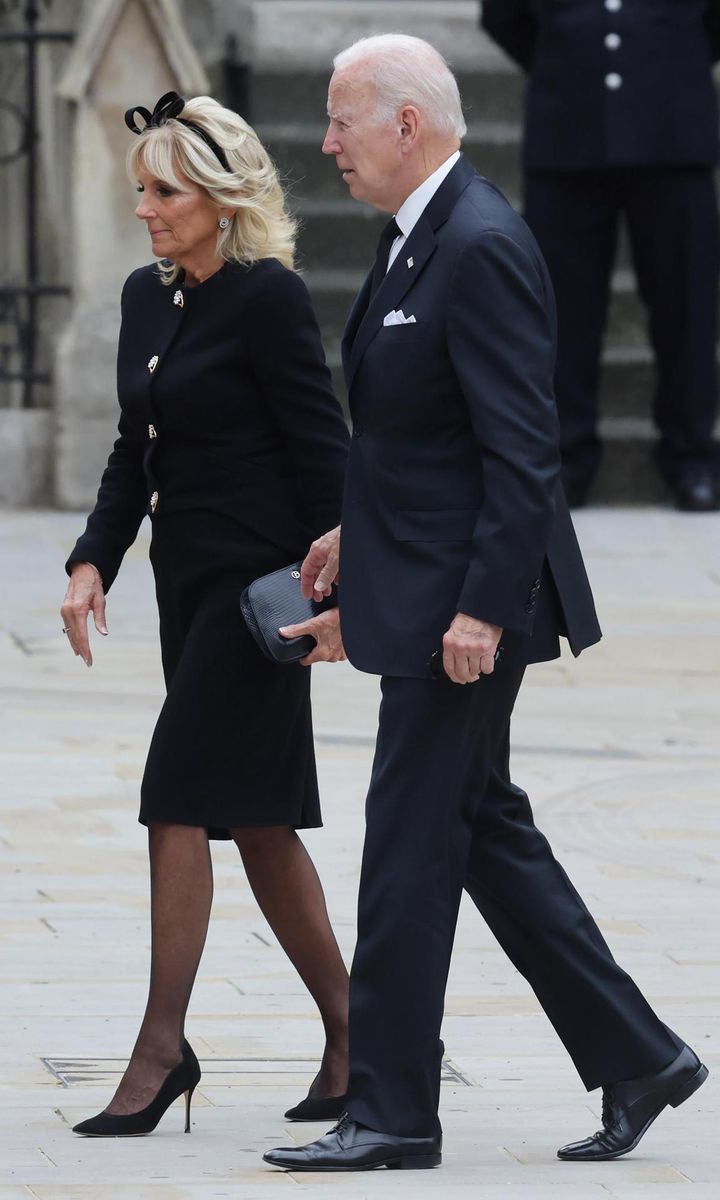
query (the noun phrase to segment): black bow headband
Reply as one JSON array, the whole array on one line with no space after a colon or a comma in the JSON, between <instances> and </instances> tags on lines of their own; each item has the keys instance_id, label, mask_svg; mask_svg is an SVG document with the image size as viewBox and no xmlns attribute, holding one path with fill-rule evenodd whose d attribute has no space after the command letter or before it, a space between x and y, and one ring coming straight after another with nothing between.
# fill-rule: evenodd
<instances>
[{"instance_id":1,"label":"black bow headband","mask_svg":"<svg viewBox=\"0 0 720 1200\"><path fill-rule=\"evenodd\" d=\"M174 91L165 94L158 100L152 113L145 107L137 106L126 111L124 119L127 126L133 133L140 135L152 128L159 128L164 125L171 119L175 119L199 135L215 155L226 172L233 173L224 152L207 131L197 124L179 116L185 107L186 101ZM138 127L135 114L139 114L144 121L144 125Z\"/></svg>"}]
</instances>

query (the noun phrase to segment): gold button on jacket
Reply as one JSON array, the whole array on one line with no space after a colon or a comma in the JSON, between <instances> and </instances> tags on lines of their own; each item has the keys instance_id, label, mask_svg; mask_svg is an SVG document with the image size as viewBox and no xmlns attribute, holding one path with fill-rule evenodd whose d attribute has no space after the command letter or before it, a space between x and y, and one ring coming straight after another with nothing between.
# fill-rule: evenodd
<instances>
[{"instance_id":1,"label":"gold button on jacket","mask_svg":"<svg viewBox=\"0 0 720 1200\"><path fill-rule=\"evenodd\" d=\"M125 283L118 354L117 385L120 408L119 434L102 487L102 497L74 553L98 566L108 590L144 518L168 528L194 530L197 513L221 539L217 554L257 575L265 574L277 553L280 564L301 559L313 539L338 524L348 437L346 423L332 393L329 373L323 361L317 325L305 283L273 257L249 267L228 262L199 289L190 289L181 306L172 302L179 285L166 288L154 262L133 272Z\"/></svg>"}]
</instances>

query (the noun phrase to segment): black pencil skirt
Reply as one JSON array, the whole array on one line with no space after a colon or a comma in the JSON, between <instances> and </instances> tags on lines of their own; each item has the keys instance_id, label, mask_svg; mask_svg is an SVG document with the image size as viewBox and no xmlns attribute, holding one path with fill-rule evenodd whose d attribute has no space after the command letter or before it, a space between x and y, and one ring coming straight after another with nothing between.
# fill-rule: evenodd
<instances>
[{"instance_id":1,"label":"black pencil skirt","mask_svg":"<svg viewBox=\"0 0 720 1200\"><path fill-rule=\"evenodd\" d=\"M211 838L228 838L232 828L272 826L315 827L322 825L315 763L310 698L310 669L297 665L275 666L260 653L242 618L238 601L244 587L253 579L293 561L287 550L257 542L231 519L212 513L179 513L154 520L151 553L159 611L161 647L167 694L152 738L141 789L140 823L163 822L204 827Z\"/></svg>"}]
</instances>

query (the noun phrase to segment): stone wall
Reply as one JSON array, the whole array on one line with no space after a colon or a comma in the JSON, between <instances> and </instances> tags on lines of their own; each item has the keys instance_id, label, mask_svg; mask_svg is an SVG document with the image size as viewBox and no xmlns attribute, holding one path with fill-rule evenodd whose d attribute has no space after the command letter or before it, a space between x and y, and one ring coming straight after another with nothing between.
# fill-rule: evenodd
<instances>
[{"instance_id":1,"label":"stone wall","mask_svg":"<svg viewBox=\"0 0 720 1200\"><path fill-rule=\"evenodd\" d=\"M196 94L209 86L202 65L186 35L174 4L137 0L116 4L107 0L103 10L96 4L58 83L58 97L70 106L72 118L70 209L67 217L73 256L69 269L73 295L72 315L58 338L56 361L55 499L62 507L83 507L92 501L117 422L115 361L121 286L131 270L149 260L146 229L134 216L136 196L124 165L129 135L124 124L123 113L133 102L149 104L170 88Z\"/></svg>"},{"instance_id":2,"label":"stone wall","mask_svg":"<svg viewBox=\"0 0 720 1200\"><path fill-rule=\"evenodd\" d=\"M328 354L340 394L339 340L346 311L373 252L379 217L348 199L331 167L320 155L327 81L333 55L361 35L396 30L422 35L442 49L458 73L469 119L466 152L481 172L495 179L514 203L518 203L523 80L478 28L478 0L55 0L45 24L76 30L77 45L43 50L40 62L42 212L41 249L44 281L71 285L72 297L43 307L41 355L54 374L51 387L37 390L41 411L24 414L18 407L18 389L0 385L0 503L48 503L84 508L90 506L116 427L115 359L121 284L131 270L150 260L145 233L133 216L134 196L123 166L128 137L121 115L132 102L149 104L170 86L190 95L209 90L226 103L239 104L229 61L252 68L252 118L291 187L291 202L301 220L300 261L319 313ZM653 433L648 414L653 370L646 342L644 313L638 302L626 258L622 254L614 279L601 402L609 451L599 493L602 499L652 499L658 495L648 459ZM22 171L0 169L0 203L10 218L0 221L0 253L6 278L22 273ZM13 56L3 64L9 87Z\"/></svg>"},{"instance_id":3,"label":"stone wall","mask_svg":"<svg viewBox=\"0 0 720 1200\"><path fill-rule=\"evenodd\" d=\"M133 216L134 197L123 167L127 138L121 114L131 102L150 103L170 86L191 95L207 90L228 101L224 62L231 37L237 61L248 63L264 81L265 96L274 71L280 89L291 76L302 92L305 71L313 97L320 79L322 89L333 54L362 34L399 29L430 38L458 65L501 61L477 29L477 0L231 0L54 0L52 24L76 30L76 47L48 53L42 82L44 197L42 255L45 279L71 285L72 301L52 304L44 316L49 345L53 348L53 387L45 399L53 419L13 415L5 437L0 408L0 476L7 480L0 497L6 503L54 502L65 508L90 506L115 432L117 413L114 373L121 283L130 271L149 260L145 233ZM44 437L47 462L43 470L18 469L18 464L37 454ZM23 423L27 425L26 455L17 456ZM3 472L3 457L13 456L14 470ZM263 99L259 94L257 119L263 120ZM323 94L318 95L318 117L322 120Z\"/></svg>"},{"instance_id":4,"label":"stone wall","mask_svg":"<svg viewBox=\"0 0 720 1200\"><path fill-rule=\"evenodd\" d=\"M405 32L430 40L452 63L456 69L476 69L503 62L502 56L478 28L479 3L474 0L319 0L243 0L233 6L237 13L247 13L250 19L249 41L252 60L257 69L267 71L284 71L301 63L309 71L326 68L336 53L360 37L385 32Z\"/></svg>"},{"instance_id":5,"label":"stone wall","mask_svg":"<svg viewBox=\"0 0 720 1200\"><path fill-rule=\"evenodd\" d=\"M70 287L70 299L44 299L40 305L38 367L51 375L51 384L35 387L33 410L24 410L20 385L0 381L0 503L19 506L54 502L66 507L87 506L92 501L117 421L114 361L116 352L121 284L130 271L148 260L147 240L133 216L134 194L123 167L128 136L122 114L132 101L150 103L171 86L195 94L209 90L209 80L186 32L175 0L57 0L47 12L41 4L41 29L73 31L76 42L41 46L38 55L37 97L39 118L38 167L40 182L38 237L41 283ZM0 169L0 277L5 284L25 282L26 160L22 158ZM25 78L21 48L4 46L0 74L0 96L24 107ZM14 338L14 329L0 308L0 344ZM10 120L0 123L0 155L14 136ZM211 15L214 4L190 3L196 23L200 9ZM22 28L20 9L4 19L11 28Z\"/></svg>"}]
</instances>

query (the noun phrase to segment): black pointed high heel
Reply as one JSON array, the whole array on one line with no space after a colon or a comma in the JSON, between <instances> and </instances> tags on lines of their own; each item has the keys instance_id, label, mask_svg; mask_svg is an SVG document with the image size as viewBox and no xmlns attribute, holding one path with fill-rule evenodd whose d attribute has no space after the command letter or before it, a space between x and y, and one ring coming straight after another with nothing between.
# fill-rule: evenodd
<instances>
[{"instance_id":1,"label":"black pointed high heel","mask_svg":"<svg viewBox=\"0 0 720 1200\"><path fill-rule=\"evenodd\" d=\"M343 1095L338 1097L331 1097L316 1099L308 1097L284 1114L285 1118L294 1121L324 1121L340 1117L346 1108L347 1096Z\"/></svg>"},{"instance_id":2,"label":"black pointed high heel","mask_svg":"<svg viewBox=\"0 0 720 1200\"><path fill-rule=\"evenodd\" d=\"M190 1133L190 1112L192 1095L201 1077L199 1062L186 1039L183 1043L181 1062L170 1072L153 1100L139 1112L127 1115L101 1113L74 1126L73 1132L86 1136L107 1137L139 1136L151 1133L167 1110L181 1095L185 1095L185 1132Z\"/></svg>"}]
</instances>

